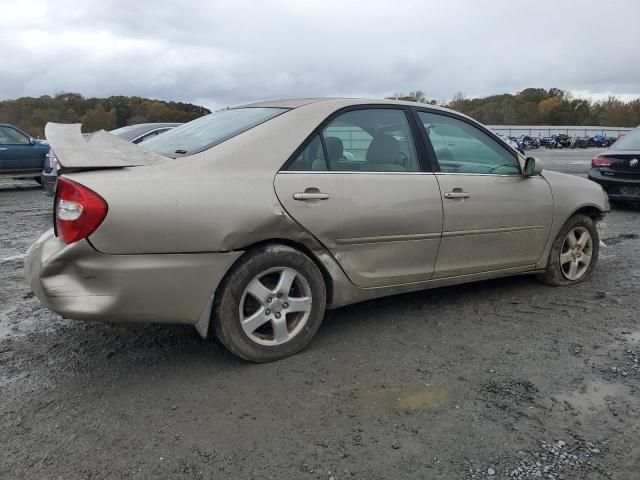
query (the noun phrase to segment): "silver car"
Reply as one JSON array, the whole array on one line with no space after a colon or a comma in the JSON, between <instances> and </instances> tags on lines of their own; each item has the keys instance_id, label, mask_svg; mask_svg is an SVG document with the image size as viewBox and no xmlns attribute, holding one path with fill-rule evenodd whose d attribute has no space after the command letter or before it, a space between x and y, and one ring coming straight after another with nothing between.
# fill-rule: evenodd
<instances>
[{"instance_id":1,"label":"silver car","mask_svg":"<svg viewBox=\"0 0 640 480\"><path fill-rule=\"evenodd\" d=\"M204 338L214 335L237 356L256 362L276 360L301 350L319 329L325 310L382 296L511 275L535 274L548 285L569 285L589 279L597 263L599 243L597 223L610 208L602 187L583 178L545 171L537 159L523 157L486 128L468 117L443 108L393 100L303 99L252 104L211 114L183 125L145 142L144 149L103 132L83 140L79 125L48 124L45 132L63 167L55 203L55 225L29 249L25 272L36 296L52 310L68 318L114 322L149 322L193 324Z\"/></svg>"}]
</instances>

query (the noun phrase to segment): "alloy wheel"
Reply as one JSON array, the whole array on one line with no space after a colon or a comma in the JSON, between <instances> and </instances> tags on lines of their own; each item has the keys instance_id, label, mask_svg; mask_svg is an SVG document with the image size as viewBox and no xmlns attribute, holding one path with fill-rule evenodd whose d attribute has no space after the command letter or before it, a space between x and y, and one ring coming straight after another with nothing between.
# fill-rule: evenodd
<instances>
[{"instance_id":1,"label":"alloy wheel","mask_svg":"<svg viewBox=\"0 0 640 480\"><path fill-rule=\"evenodd\" d=\"M593 250L593 240L589 231L584 227L578 226L569 231L563 242L560 252L560 263L562 274L569 280L575 281L580 279L587 271L592 260Z\"/></svg>"},{"instance_id":2,"label":"alloy wheel","mask_svg":"<svg viewBox=\"0 0 640 480\"><path fill-rule=\"evenodd\" d=\"M295 269L287 267L270 268L256 276L249 282L242 295L239 307L240 320L243 331L252 341L260 345L271 346L281 345L289 341L303 329L309 317L312 305L312 295L309 283L305 277Z\"/></svg>"}]
</instances>

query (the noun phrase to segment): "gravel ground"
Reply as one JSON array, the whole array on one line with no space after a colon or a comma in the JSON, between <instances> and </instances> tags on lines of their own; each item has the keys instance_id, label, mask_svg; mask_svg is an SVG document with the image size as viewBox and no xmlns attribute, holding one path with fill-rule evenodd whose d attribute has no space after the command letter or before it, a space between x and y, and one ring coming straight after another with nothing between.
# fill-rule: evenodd
<instances>
[{"instance_id":1,"label":"gravel ground","mask_svg":"<svg viewBox=\"0 0 640 480\"><path fill-rule=\"evenodd\" d=\"M640 478L640 326L638 321L640 272L640 210L620 207L608 216L606 242L593 280L575 287L553 288L538 284L532 277L517 277L397 296L330 311L314 342L300 354L273 364L255 365L239 361L216 344L202 341L191 327L91 324L63 319L40 306L23 279L22 253L51 223L50 200L28 182L0 182L0 478L127 479L160 478L208 479L212 478L391 479L636 479ZM542 151L534 152L551 168L584 175L594 151Z\"/></svg>"}]
</instances>

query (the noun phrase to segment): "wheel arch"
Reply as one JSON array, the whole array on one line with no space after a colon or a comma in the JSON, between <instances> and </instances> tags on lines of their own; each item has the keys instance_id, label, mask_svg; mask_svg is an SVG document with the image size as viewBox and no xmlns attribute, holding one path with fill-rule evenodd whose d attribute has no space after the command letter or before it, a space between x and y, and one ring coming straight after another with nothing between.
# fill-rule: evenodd
<instances>
[{"instance_id":1,"label":"wheel arch","mask_svg":"<svg viewBox=\"0 0 640 480\"><path fill-rule=\"evenodd\" d=\"M237 250L242 250L243 254L239 256L229 268L218 284L209 302L203 311L199 320L195 325L197 330L203 338L211 338L212 326L215 320L213 317L213 303L215 298L224 287L227 279L231 272L242 259L249 255L258 248L264 247L270 245L284 245L297 250L306 255L318 268L325 284L326 292L327 305L332 305L334 297L334 279L327 266L312 249L305 244L288 239L282 238L272 238L259 241Z\"/></svg>"},{"instance_id":2,"label":"wheel arch","mask_svg":"<svg viewBox=\"0 0 640 480\"><path fill-rule=\"evenodd\" d=\"M600 219L607 213L597 206L592 204L586 205L580 207L574 211L568 216L566 221L573 216L577 214L583 214L591 218L594 222Z\"/></svg>"},{"instance_id":3,"label":"wheel arch","mask_svg":"<svg viewBox=\"0 0 640 480\"><path fill-rule=\"evenodd\" d=\"M542 270L546 268L551 248L557 234L568 221L576 214L583 214L589 217L595 222L604 217L608 210L604 210L599 206L590 202L589 204L584 204L576 208L568 214L562 214L563 218L562 223L555 223L555 219L544 251L539 262L535 266L535 270Z\"/></svg>"},{"instance_id":4,"label":"wheel arch","mask_svg":"<svg viewBox=\"0 0 640 480\"><path fill-rule=\"evenodd\" d=\"M257 248L260 248L268 245L277 244L288 246L303 253L313 261L320 271L325 283L327 298L327 303L330 304L333 298L333 278L324 262L306 245L303 243L288 239L282 238L273 238L256 242L244 248L245 252L243 255L238 258L230 268L229 271L246 255Z\"/></svg>"}]
</instances>

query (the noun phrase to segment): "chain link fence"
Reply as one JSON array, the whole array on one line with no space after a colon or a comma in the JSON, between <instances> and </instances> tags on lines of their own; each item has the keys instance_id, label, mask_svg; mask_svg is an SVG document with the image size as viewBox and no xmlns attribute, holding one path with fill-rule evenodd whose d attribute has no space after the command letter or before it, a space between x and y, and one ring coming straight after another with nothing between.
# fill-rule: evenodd
<instances>
[{"instance_id":1,"label":"chain link fence","mask_svg":"<svg viewBox=\"0 0 640 480\"><path fill-rule=\"evenodd\" d=\"M528 126L518 125L514 126L506 125L489 125L488 128L495 132L511 137L518 137L522 135L527 135L531 137L549 137L555 134L566 134L572 137L576 136L583 137L592 137L599 134L617 137L623 135L632 130L632 128L622 127L586 126Z\"/></svg>"}]
</instances>

